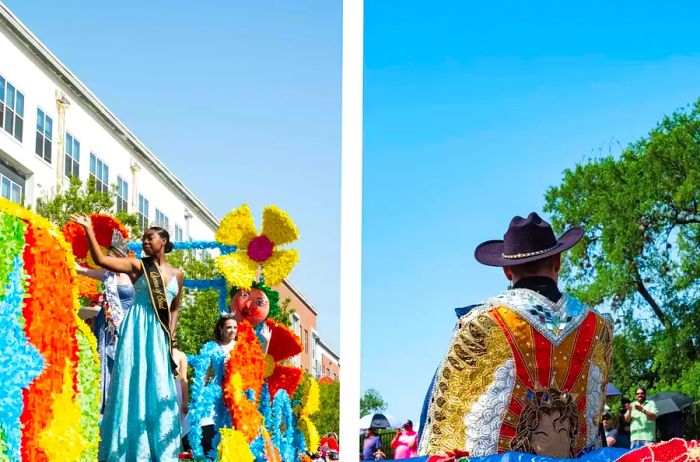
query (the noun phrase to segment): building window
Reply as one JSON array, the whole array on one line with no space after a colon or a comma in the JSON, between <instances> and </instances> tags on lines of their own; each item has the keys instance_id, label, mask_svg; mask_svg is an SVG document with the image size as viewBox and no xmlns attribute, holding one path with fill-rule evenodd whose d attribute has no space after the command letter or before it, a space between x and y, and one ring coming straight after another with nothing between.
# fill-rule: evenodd
<instances>
[{"instance_id":1,"label":"building window","mask_svg":"<svg viewBox=\"0 0 700 462\"><path fill-rule=\"evenodd\" d=\"M36 138L35 153L41 158L50 163L52 159L51 155L52 143L52 119L44 113L41 109L37 108L37 121Z\"/></svg>"},{"instance_id":2,"label":"building window","mask_svg":"<svg viewBox=\"0 0 700 462\"><path fill-rule=\"evenodd\" d=\"M18 141L22 142L23 138L24 95L0 75L0 124L6 132L15 137Z\"/></svg>"},{"instance_id":3,"label":"building window","mask_svg":"<svg viewBox=\"0 0 700 462\"><path fill-rule=\"evenodd\" d=\"M129 187L127 182L119 176L117 176L116 201L116 208L117 212L123 211L124 212L128 212L128 201Z\"/></svg>"},{"instance_id":4,"label":"building window","mask_svg":"<svg viewBox=\"0 0 700 462\"><path fill-rule=\"evenodd\" d=\"M179 225L175 224L174 229L174 236L175 242L182 242L183 240L183 231L181 227Z\"/></svg>"},{"instance_id":5,"label":"building window","mask_svg":"<svg viewBox=\"0 0 700 462\"><path fill-rule=\"evenodd\" d=\"M94 180L95 184L95 190L99 192L108 192L109 183L109 179L108 166L93 153L91 151L90 156L90 178Z\"/></svg>"},{"instance_id":6,"label":"building window","mask_svg":"<svg viewBox=\"0 0 700 462\"><path fill-rule=\"evenodd\" d=\"M139 195L138 199L139 213L138 212L139 225L143 231L149 228L149 201L140 194Z\"/></svg>"},{"instance_id":7,"label":"building window","mask_svg":"<svg viewBox=\"0 0 700 462\"><path fill-rule=\"evenodd\" d=\"M0 174L1 192L3 197L14 202L18 204L22 204L22 186L21 186L2 174Z\"/></svg>"},{"instance_id":8,"label":"building window","mask_svg":"<svg viewBox=\"0 0 700 462\"><path fill-rule=\"evenodd\" d=\"M304 328L303 350L304 352L308 353L308 330Z\"/></svg>"},{"instance_id":9,"label":"building window","mask_svg":"<svg viewBox=\"0 0 700 462\"><path fill-rule=\"evenodd\" d=\"M66 135L65 160L65 176L79 178L80 147L80 143L71 134L67 132Z\"/></svg>"},{"instance_id":10,"label":"building window","mask_svg":"<svg viewBox=\"0 0 700 462\"><path fill-rule=\"evenodd\" d=\"M169 229L169 220L167 216L157 208L156 207L155 215L156 225L167 230Z\"/></svg>"}]
</instances>

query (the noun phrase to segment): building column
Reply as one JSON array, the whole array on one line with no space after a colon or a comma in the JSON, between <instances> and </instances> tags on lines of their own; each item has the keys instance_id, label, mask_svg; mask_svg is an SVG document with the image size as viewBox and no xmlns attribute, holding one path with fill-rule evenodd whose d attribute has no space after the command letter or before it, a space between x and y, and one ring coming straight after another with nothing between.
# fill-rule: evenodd
<instances>
[{"instance_id":1,"label":"building column","mask_svg":"<svg viewBox=\"0 0 700 462\"><path fill-rule=\"evenodd\" d=\"M131 201L132 202L131 207L132 213L139 213L138 196L138 190L137 181L138 175L137 175L141 168L136 161L132 159L130 164L131 176L131 182L132 186Z\"/></svg>"},{"instance_id":2,"label":"building column","mask_svg":"<svg viewBox=\"0 0 700 462\"><path fill-rule=\"evenodd\" d=\"M70 106L70 102L67 98L58 88L55 93L58 117L57 124L58 134L56 146L56 188L55 186L56 193L59 193L65 182L65 157L66 149L65 145L66 139L66 130L65 123L66 111Z\"/></svg>"},{"instance_id":3,"label":"building column","mask_svg":"<svg viewBox=\"0 0 700 462\"><path fill-rule=\"evenodd\" d=\"M193 214L188 210L190 209L185 208L184 214L185 224L185 235L183 240L186 241L191 241L190 226L190 222L192 217L193 219Z\"/></svg>"}]
</instances>

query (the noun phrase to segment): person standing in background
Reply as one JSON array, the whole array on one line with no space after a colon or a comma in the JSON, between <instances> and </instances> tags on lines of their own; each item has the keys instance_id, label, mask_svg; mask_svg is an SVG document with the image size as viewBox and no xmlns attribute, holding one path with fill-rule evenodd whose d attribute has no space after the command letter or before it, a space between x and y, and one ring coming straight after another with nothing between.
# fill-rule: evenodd
<instances>
[{"instance_id":1,"label":"person standing in background","mask_svg":"<svg viewBox=\"0 0 700 462\"><path fill-rule=\"evenodd\" d=\"M656 422L658 410L656 404L652 401L646 401L646 389L640 386L636 392L636 403L632 404L630 403L626 404L626 408L625 421L630 423L631 442L630 449L635 449L654 442L656 438Z\"/></svg>"}]
</instances>

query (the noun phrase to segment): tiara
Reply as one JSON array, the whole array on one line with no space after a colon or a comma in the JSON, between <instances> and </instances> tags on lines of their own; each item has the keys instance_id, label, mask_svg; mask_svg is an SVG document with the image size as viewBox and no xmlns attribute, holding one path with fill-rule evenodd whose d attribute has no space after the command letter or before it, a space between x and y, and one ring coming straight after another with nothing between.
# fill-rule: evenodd
<instances>
[{"instance_id":1,"label":"tiara","mask_svg":"<svg viewBox=\"0 0 700 462\"><path fill-rule=\"evenodd\" d=\"M113 231L111 243L110 248L111 248L123 254L124 255L128 255L128 247L121 232L117 229L114 229Z\"/></svg>"}]
</instances>

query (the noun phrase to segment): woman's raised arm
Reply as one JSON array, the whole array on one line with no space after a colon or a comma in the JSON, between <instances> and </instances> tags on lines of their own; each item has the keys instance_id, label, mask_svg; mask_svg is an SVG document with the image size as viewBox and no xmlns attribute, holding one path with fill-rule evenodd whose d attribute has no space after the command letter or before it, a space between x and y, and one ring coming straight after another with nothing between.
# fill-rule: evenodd
<instances>
[{"instance_id":1,"label":"woman's raised arm","mask_svg":"<svg viewBox=\"0 0 700 462\"><path fill-rule=\"evenodd\" d=\"M128 273L126 274L139 273L141 270L139 259L131 257L123 258L107 256L102 253L94 233L90 219L87 215L71 214L71 220L82 226L86 232L90 252L94 262L101 267L108 270L119 273Z\"/></svg>"}]
</instances>

